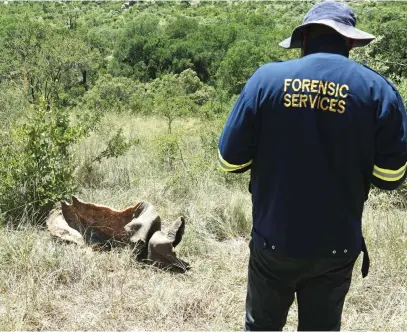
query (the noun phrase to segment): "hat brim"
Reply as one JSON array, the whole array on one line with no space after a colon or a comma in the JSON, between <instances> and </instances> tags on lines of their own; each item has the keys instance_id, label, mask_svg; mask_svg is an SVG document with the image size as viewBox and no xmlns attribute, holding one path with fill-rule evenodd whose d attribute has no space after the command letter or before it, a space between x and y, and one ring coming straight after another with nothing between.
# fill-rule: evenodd
<instances>
[{"instance_id":1,"label":"hat brim","mask_svg":"<svg viewBox=\"0 0 407 332\"><path fill-rule=\"evenodd\" d=\"M352 39L354 42L353 47L362 47L367 45L376 38L374 35L368 33L354 27L332 20L324 19L326 20L320 20L308 22L295 28L291 36L279 43L280 46L288 49L301 48L302 40L302 32L303 28L312 24L317 24L324 25L330 27L345 37Z\"/></svg>"}]
</instances>

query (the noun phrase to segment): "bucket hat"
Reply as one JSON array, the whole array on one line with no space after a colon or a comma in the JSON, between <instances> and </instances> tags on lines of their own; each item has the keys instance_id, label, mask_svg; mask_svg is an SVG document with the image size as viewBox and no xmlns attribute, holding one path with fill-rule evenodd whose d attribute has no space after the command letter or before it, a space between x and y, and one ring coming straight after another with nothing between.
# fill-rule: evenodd
<instances>
[{"instance_id":1,"label":"bucket hat","mask_svg":"<svg viewBox=\"0 0 407 332\"><path fill-rule=\"evenodd\" d=\"M356 16L350 7L343 3L328 0L316 4L311 8L305 16L301 25L297 26L293 31L291 36L280 43L279 45L288 49L301 48L302 34L304 27L314 24L319 24L327 26L333 29L343 36L354 40L353 47L360 47L368 45L371 41L375 39L373 35L356 28Z\"/></svg>"}]
</instances>

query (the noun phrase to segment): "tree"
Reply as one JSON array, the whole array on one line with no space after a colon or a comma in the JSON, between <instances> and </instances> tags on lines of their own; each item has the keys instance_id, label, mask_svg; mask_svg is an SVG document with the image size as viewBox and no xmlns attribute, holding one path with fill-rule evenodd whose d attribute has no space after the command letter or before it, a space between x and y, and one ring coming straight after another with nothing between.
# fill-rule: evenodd
<instances>
[{"instance_id":1,"label":"tree","mask_svg":"<svg viewBox=\"0 0 407 332\"><path fill-rule=\"evenodd\" d=\"M195 106L185 92L176 75L167 74L162 77L162 78L151 83L150 87L154 94L153 105L155 113L166 118L168 126L168 133L171 134L173 121L193 112L191 112Z\"/></svg>"},{"instance_id":2,"label":"tree","mask_svg":"<svg viewBox=\"0 0 407 332\"><path fill-rule=\"evenodd\" d=\"M26 96L30 103L38 105L40 99L45 100L49 111L53 102L62 103L68 99L63 97L64 93L82 85L85 91L88 87L88 73L91 68L95 68L94 61L96 53L91 51L76 32L63 28L57 28L32 20L28 17L19 17L15 19L6 18L1 26L0 37L1 35L0 47L3 52L3 59L8 59L0 64L0 76L10 79L22 79Z\"/></svg>"},{"instance_id":3,"label":"tree","mask_svg":"<svg viewBox=\"0 0 407 332\"><path fill-rule=\"evenodd\" d=\"M134 103L136 97L141 98L144 93L144 86L141 84L127 77L113 77L108 74L100 77L93 88L85 94L84 99L85 103L90 109L104 113L108 111L116 111L120 112L125 111L129 111L133 109Z\"/></svg>"}]
</instances>

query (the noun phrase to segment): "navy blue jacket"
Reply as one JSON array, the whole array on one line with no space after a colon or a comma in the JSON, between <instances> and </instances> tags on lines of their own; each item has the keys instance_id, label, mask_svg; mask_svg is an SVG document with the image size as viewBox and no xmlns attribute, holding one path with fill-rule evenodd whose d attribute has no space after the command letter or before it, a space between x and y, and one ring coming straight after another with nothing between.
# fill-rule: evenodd
<instances>
[{"instance_id":1,"label":"navy blue jacket","mask_svg":"<svg viewBox=\"0 0 407 332\"><path fill-rule=\"evenodd\" d=\"M243 172L251 169L250 188L253 206L253 235L254 243L282 255L295 258L340 257L352 256L360 253L362 244L361 222L364 203L368 196L371 184L383 189L395 190L404 180L406 173L407 151L407 123L405 107L397 90L389 81L372 70L349 59L346 53L332 45L325 45L324 52L320 52L317 45L310 54L298 59L267 64L259 68L249 79L230 113L220 138L218 155L220 167L226 172Z\"/></svg>"}]
</instances>

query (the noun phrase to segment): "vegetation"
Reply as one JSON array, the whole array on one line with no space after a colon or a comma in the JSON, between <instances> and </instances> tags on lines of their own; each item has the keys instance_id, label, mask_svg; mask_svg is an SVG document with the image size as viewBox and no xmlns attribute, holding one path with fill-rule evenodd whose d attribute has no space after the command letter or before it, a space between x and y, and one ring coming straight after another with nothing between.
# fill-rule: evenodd
<instances>
[{"instance_id":1,"label":"vegetation","mask_svg":"<svg viewBox=\"0 0 407 332\"><path fill-rule=\"evenodd\" d=\"M247 188L248 175L225 174L217 169L217 141L224 122L243 85L257 67L266 62L299 57L298 51L287 51L277 46L301 20L312 2L140 2L125 8L121 2L7 2L0 4L0 47L3 55L0 61L0 219L4 226L0 231L0 261L0 327L5 330L38 329L127 329L142 328L165 329L241 329L246 282L247 242L251 227L250 198ZM42 228L45 216L56 203L74 193L85 200L121 209L140 200L147 200L155 205L166 223L182 213L187 218L186 233L178 253L194 266L185 276L174 276L149 268L142 269L132 258L129 250L117 249L107 253L93 252L52 241ZM366 208L364 228L373 264L368 278L362 280L359 273L360 261L355 269L354 281L344 313L344 329L407 330L406 256L405 187L395 194L373 190ZM358 26L380 37L371 46L351 51L351 57L387 76L398 86L403 97L407 98L407 63L405 51L407 3L359 2L350 4L358 15ZM288 328L295 328L295 306L290 312Z\"/></svg>"},{"instance_id":2,"label":"vegetation","mask_svg":"<svg viewBox=\"0 0 407 332\"><path fill-rule=\"evenodd\" d=\"M4 330L122 330L126 329L171 330L242 330L248 256L248 236L251 224L250 211L251 201L247 193L246 180L236 176L232 180L202 164L206 153L199 135L206 125L194 120L181 120L174 128L182 154L176 148L172 168L168 165L167 150L162 148L162 135L168 130L165 118L140 118L129 115L109 115L98 124L96 131L78 143L74 148L75 164L80 165L105 150L107 144L100 143L109 132L112 138L119 127L128 140L137 136L141 143L131 147L126 154L117 158L103 158L88 175L90 185L82 189L81 198L120 209L133 204L140 199L146 199L156 206L166 226L182 212L187 220L185 236L177 249L178 256L192 264L192 269L185 275L172 274L141 265L134 260L129 248L114 250L110 252L97 252L52 240L46 232L30 226L20 227L19 232L7 228L0 229L0 282L0 300L3 308L0 312L0 327ZM393 208L392 203L398 198L383 194L372 195L365 212L364 229L372 263L368 278L361 279L361 256L354 270L353 283L345 306L343 330L406 331L407 286L405 253L407 242L406 226L407 211ZM296 330L296 306L290 312L286 330Z\"/></svg>"}]
</instances>

